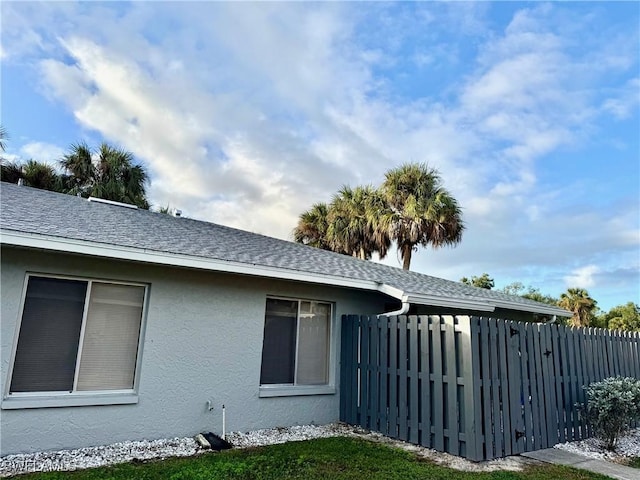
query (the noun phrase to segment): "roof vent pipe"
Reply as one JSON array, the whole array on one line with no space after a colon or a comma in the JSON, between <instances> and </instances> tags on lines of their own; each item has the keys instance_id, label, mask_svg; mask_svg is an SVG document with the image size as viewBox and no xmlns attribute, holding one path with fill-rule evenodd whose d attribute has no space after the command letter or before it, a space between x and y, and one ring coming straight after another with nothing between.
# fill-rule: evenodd
<instances>
[{"instance_id":1,"label":"roof vent pipe","mask_svg":"<svg viewBox=\"0 0 640 480\"><path fill-rule=\"evenodd\" d=\"M402 315L406 314L409 310L410 306L410 302L402 302L402 307L398 310L393 311L379 314L377 317L380 318L380 316L388 316L386 317Z\"/></svg>"},{"instance_id":2,"label":"roof vent pipe","mask_svg":"<svg viewBox=\"0 0 640 480\"><path fill-rule=\"evenodd\" d=\"M174 209L173 212L173 216L176 217L181 217L182 213L183 212L179 209Z\"/></svg>"},{"instance_id":3,"label":"roof vent pipe","mask_svg":"<svg viewBox=\"0 0 640 480\"><path fill-rule=\"evenodd\" d=\"M17 182L18 187L19 186L23 186L24 184L24 180L23 178L19 178Z\"/></svg>"}]
</instances>

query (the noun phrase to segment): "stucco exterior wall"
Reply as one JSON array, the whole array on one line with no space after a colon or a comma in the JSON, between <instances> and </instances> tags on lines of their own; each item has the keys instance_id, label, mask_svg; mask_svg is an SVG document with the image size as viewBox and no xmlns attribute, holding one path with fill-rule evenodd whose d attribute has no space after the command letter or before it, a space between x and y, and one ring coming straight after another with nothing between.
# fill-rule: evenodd
<instances>
[{"instance_id":1,"label":"stucco exterior wall","mask_svg":"<svg viewBox=\"0 0 640 480\"><path fill-rule=\"evenodd\" d=\"M226 274L154 266L2 247L1 266L0 392L5 395L11 354L19 318L20 303L26 273L58 274L99 279L142 282L149 284L137 404L0 410L0 455L105 444L119 441L193 435L202 431L222 432L221 405L226 405L227 431L246 431L261 428L313 423L322 424L339 420L339 318L344 313L381 313L389 299L381 295L346 289ZM264 398L259 398L259 383L266 297L270 295L321 300L334 302L335 311L332 349L336 394ZM214 410L207 412L206 403L210 399Z\"/></svg>"}]
</instances>

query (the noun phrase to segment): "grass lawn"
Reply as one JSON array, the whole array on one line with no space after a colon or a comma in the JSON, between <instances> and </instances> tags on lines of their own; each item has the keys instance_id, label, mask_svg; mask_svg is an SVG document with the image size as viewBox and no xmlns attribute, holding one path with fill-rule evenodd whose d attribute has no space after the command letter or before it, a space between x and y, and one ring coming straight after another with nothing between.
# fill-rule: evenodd
<instances>
[{"instance_id":1,"label":"grass lawn","mask_svg":"<svg viewBox=\"0 0 640 480\"><path fill-rule=\"evenodd\" d=\"M640 457L633 457L630 462L629 465L631 467L640 469Z\"/></svg>"},{"instance_id":2,"label":"grass lawn","mask_svg":"<svg viewBox=\"0 0 640 480\"><path fill-rule=\"evenodd\" d=\"M358 439L338 437L320 439L256 448L204 454L194 457L142 463L132 463L73 472L55 472L24 475L19 479L68 479L73 480L96 479L184 480L245 479L324 479L407 480L411 479L474 480L547 480L552 479L575 480L603 480L607 477L580 470L551 465L531 466L521 472L506 472L474 473L457 471L422 460L410 453L384 445Z\"/></svg>"}]
</instances>

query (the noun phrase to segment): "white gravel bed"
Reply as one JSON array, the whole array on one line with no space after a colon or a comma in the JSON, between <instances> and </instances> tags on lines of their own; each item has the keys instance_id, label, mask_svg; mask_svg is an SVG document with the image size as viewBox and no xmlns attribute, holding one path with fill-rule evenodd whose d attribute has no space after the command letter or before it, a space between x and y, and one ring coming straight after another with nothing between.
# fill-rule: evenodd
<instances>
[{"instance_id":1,"label":"white gravel bed","mask_svg":"<svg viewBox=\"0 0 640 480\"><path fill-rule=\"evenodd\" d=\"M348 436L353 428L342 424L330 424L321 426L315 425L309 425L286 427L282 427L258 430L244 433L238 432L232 432L226 435L226 440L236 447L241 448L252 447L276 444L280 444L292 441L299 441L317 438L323 438L339 436Z\"/></svg>"},{"instance_id":2,"label":"white gravel bed","mask_svg":"<svg viewBox=\"0 0 640 480\"><path fill-rule=\"evenodd\" d=\"M141 460L159 459L177 456L190 456L195 454L199 451L199 447L193 438L175 438L149 441L130 441L117 443L109 445L68 450L10 455L0 458L0 478L24 473L55 471L69 471Z\"/></svg>"},{"instance_id":3,"label":"white gravel bed","mask_svg":"<svg viewBox=\"0 0 640 480\"><path fill-rule=\"evenodd\" d=\"M580 441L563 443L553 446L556 448L582 455L586 457L621 463L626 463L632 457L640 457L640 428L636 428L623 437L618 440L615 451L609 451L605 449L603 443L599 440L595 438L591 438Z\"/></svg>"}]
</instances>

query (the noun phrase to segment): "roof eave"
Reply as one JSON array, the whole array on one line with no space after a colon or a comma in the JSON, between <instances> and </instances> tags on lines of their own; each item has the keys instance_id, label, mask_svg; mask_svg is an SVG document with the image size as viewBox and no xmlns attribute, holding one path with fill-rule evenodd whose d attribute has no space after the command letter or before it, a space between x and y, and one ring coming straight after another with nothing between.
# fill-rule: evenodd
<instances>
[{"instance_id":1,"label":"roof eave","mask_svg":"<svg viewBox=\"0 0 640 480\"><path fill-rule=\"evenodd\" d=\"M338 286L379 292L401 301L422 305L449 307L482 312L494 312L496 307L535 313L570 317L571 313L562 309L541 305L534 305L468 296L463 297L434 295L407 292L387 284L373 281L299 271L290 269L179 254L53 236L5 229L0 229L0 243L6 245L90 256L139 262L158 265L189 268L312 283L331 286Z\"/></svg>"},{"instance_id":2,"label":"roof eave","mask_svg":"<svg viewBox=\"0 0 640 480\"><path fill-rule=\"evenodd\" d=\"M546 315L554 315L564 317L571 317L572 313L566 310L548 305L543 304L535 305L520 303L497 300L491 302L498 308L516 309L522 311Z\"/></svg>"},{"instance_id":3,"label":"roof eave","mask_svg":"<svg viewBox=\"0 0 640 480\"><path fill-rule=\"evenodd\" d=\"M492 312L496 309L491 303L485 299L470 297L464 297L429 295L418 293L408 293L404 295L404 300L414 304L446 307L461 308L459 309L487 312Z\"/></svg>"},{"instance_id":4,"label":"roof eave","mask_svg":"<svg viewBox=\"0 0 640 480\"><path fill-rule=\"evenodd\" d=\"M0 243L4 245L84 255L95 257L115 259L167 266L189 268L286 280L300 281L324 285L348 287L363 290L378 291L379 283L372 281L318 274L274 267L216 259L142 249L80 240L0 229Z\"/></svg>"}]
</instances>

